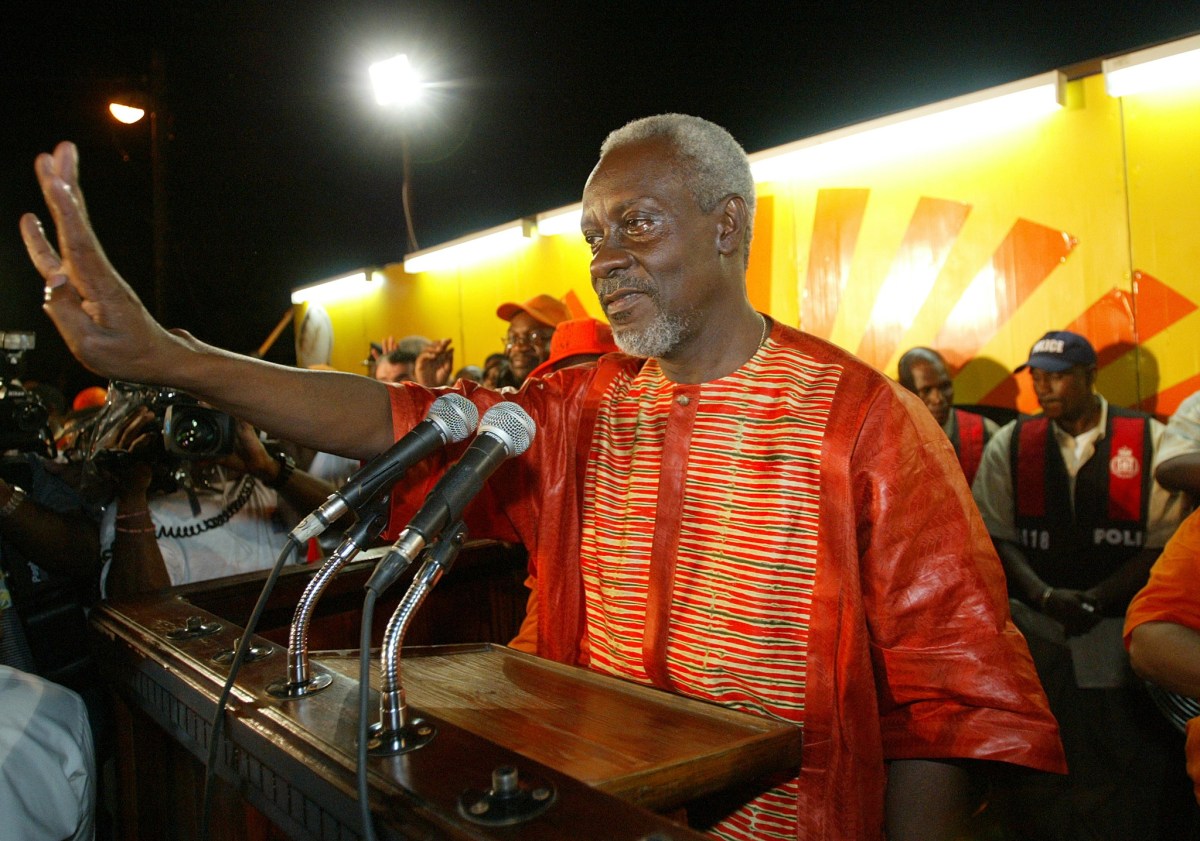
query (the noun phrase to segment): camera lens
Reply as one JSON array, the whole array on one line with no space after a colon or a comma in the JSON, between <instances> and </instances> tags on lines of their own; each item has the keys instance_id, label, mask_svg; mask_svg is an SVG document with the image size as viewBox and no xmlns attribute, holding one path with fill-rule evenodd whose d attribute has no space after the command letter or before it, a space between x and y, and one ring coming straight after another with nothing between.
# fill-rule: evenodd
<instances>
[{"instance_id":1,"label":"camera lens","mask_svg":"<svg viewBox=\"0 0 1200 841\"><path fill-rule=\"evenodd\" d=\"M191 414L178 418L173 428L174 440L182 451L191 454L206 454L219 450L223 440L221 428L210 415Z\"/></svg>"},{"instance_id":2,"label":"camera lens","mask_svg":"<svg viewBox=\"0 0 1200 841\"><path fill-rule=\"evenodd\" d=\"M48 423L48 413L40 403L34 402L28 402L19 406L15 414L16 423L19 429L26 432L38 432Z\"/></svg>"}]
</instances>

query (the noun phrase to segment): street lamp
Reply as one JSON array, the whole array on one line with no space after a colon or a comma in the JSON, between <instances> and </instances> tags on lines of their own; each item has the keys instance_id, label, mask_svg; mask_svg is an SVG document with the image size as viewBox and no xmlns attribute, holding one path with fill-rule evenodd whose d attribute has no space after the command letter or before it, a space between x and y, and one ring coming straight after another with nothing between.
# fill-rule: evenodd
<instances>
[{"instance_id":1,"label":"street lamp","mask_svg":"<svg viewBox=\"0 0 1200 841\"><path fill-rule=\"evenodd\" d=\"M391 58L370 65L369 72L377 103L382 106L406 110L421 100L424 86L419 75L405 54L399 54ZM410 175L410 161L407 126L401 118L400 139L402 159L402 182L401 189L402 207L406 228L409 253L418 250L412 218L409 195Z\"/></svg>"},{"instance_id":2,"label":"street lamp","mask_svg":"<svg viewBox=\"0 0 1200 841\"><path fill-rule=\"evenodd\" d=\"M108 109L112 117L123 124L133 125L148 117L149 128L152 193L152 213L153 291L155 316L160 320L166 320L166 294L165 289L166 265L166 208L164 168L160 134L160 117L155 98L139 93L132 93L109 102Z\"/></svg>"}]
</instances>

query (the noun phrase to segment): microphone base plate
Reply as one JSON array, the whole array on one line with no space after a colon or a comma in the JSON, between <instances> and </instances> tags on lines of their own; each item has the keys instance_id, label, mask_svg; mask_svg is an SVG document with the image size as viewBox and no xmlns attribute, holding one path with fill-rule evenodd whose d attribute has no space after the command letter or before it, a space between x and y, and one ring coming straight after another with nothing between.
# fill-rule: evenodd
<instances>
[{"instance_id":1,"label":"microphone base plate","mask_svg":"<svg viewBox=\"0 0 1200 841\"><path fill-rule=\"evenodd\" d=\"M375 723L368 728L368 752L370 756L385 757L405 753L418 749L429 743L436 734L436 727L422 718L416 718L405 724L398 730L384 730L381 723Z\"/></svg>"},{"instance_id":2,"label":"microphone base plate","mask_svg":"<svg viewBox=\"0 0 1200 841\"><path fill-rule=\"evenodd\" d=\"M332 682L332 676L327 673L319 673L304 681L293 681L279 680L268 685L267 691L271 696L284 700L293 700L303 698L326 689Z\"/></svg>"}]
</instances>

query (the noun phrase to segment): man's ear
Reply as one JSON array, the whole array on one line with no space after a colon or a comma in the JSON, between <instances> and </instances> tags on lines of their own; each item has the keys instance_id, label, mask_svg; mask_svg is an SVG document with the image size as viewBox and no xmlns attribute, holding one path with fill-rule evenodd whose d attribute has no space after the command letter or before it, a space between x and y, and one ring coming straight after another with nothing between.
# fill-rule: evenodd
<instances>
[{"instance_id":1,"label":"man's ear","mask_svg":"<svg viewBox=\"0 0 1200 841\"><path fill-rule=\"evenodd\" d=\"M748 214L744 198L738 195L730 195L719 202L717 210L719 214L717 218L718 226L717 249L723 255L728 256L740 253L748 235Z\"/></svg>"}]
</instances>

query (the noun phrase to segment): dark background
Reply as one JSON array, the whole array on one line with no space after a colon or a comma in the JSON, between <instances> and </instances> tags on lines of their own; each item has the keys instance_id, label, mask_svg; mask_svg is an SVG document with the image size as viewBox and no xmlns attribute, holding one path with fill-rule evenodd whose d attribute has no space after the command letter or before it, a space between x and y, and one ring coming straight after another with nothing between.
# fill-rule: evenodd
<instances>
[{"instance_id":1,"label":"dark background","mask_svg":"<svg viewBox=\"0 0 1200 841\"><path fill-rule=\"evenodd\" d=\"M41 285L20 244L16 221L23 211L45 212L32 173L32 158L64 138L78 142L91 216L113 262L146 301L154 300L149 132L145 123L125 127L109 118L105 106L112 94L161 82L160 115L167 213L163 320L226 348L253 353L285 313L291 288L349 270L397 261L405 252L398 125L372 99L365 67L372 61L405 51L438 84L428 111L411 124L412 209L421 247L576 201L605 133L630 119L668 110L695 113L727 126L750 153L875 117L1200 31L1200 3L1069 2L947 3L775 3L261 2L53 3L4 15L2 44L4 118L0 207L0 328L37 331L27 375L59 385L67 395L98 381L74 364L40 308ZM290 329L268 357L292 362Z\"/></svg>"}]
</instances>

